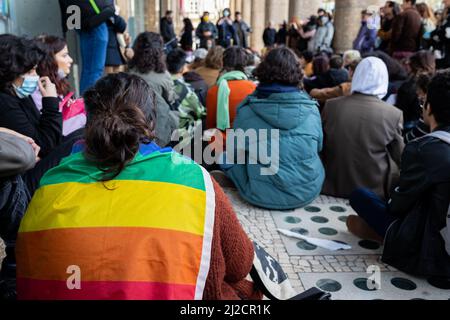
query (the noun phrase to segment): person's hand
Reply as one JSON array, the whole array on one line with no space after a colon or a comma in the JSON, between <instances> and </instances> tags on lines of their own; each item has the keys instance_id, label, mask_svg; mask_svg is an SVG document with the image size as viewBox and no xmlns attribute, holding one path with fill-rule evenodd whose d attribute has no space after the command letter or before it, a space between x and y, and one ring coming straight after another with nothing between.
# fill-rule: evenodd
<instances>
[{"instance_id":1,"label":"person's hand","mask_svg":"<svg viewBox=\"0 0 450 320\"><path fill-rule=\"evenodd\" d=\"M131 48L126 48L125 51L125 55L128 60L129 60L133 59L134 55L134 50Z\"/></svg>"},{"instance_id":2,"label":"person's hand","mask_svg":"<svg viewBox=\"0 0 450 320\"><path fill-rule=\"evenodd\" d=\"M125 32L124 35L125 42L127 46L131 46L132 42L132 39L129 33L127 32Z\"/></svg>"},{"instance_id":3,"label":"person's hand","mask_svg":"<svg viewBox=\"0 0 450 320\"><path fill-rule=\"evenodd\" d=\"M28 137L17 132L6 128L0 128L0 132L6 133L17 137L24 140L31 145L36 156L36 162L40 161L40 159L38 156L41 148L40 147L32 138Z\"/></svg>"},{"instance_id":4,"label":"person's hand","mask_svg":"<svg viewBox=\"0 0 450 320\"><path fill-rule=\"evenodd\" d=\"M212 32L210 31L206 31L202 34L206 37L210 37L212 34Z\"/></svg>"},{"instance_id":5,"label":"person's hand","mask_svg":"<svg viewBox=\"0 0 450 320\"><path fill-rule=\"evenodd\" d=\"M56 98L58 96L55 84L51 82L51 80L47 77L42 77L39 82L39 88L41 93L43 97L54 97Z\"/></svg>"}]
</instances>

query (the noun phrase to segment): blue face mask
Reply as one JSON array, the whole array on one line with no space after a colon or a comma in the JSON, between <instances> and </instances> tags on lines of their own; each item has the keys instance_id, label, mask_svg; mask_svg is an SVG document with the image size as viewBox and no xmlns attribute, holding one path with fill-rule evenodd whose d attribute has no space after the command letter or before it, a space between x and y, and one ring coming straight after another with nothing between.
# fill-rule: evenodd
<instances>
[{"instance_id":1,"label":"blue face mask","mask_svg":"<svg viewBox=\"0 0 450 320\"><path fill-rule=\"evenodd\" d=\"M15 91L18 97L22 99L28 97L36 91L40 77L38 76L24 76L23 79L24 79L23 84L19 87L14 86Z\"/></svg>"}]
</instances>

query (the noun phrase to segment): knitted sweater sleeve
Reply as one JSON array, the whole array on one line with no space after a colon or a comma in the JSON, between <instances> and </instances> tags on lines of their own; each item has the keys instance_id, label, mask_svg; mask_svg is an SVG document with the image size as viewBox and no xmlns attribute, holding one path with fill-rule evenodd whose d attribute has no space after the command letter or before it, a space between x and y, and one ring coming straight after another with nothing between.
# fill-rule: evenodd
<instances>
[{"instance_id":1,"label":"knitted sweater sleeve","mask_svg":"<svg viewBox=\"0 0 450 320\"><path fill-rule=\"evenodd\" d=\"M254 249L253 245L240 224L229 200L219 185L214 180L214 187L216 195L216 206L211 263L204 294L204 299L209 300L225 300L252 299L261 298L258 292L254 289L253 284L245 280L252 268L254 256Z\"/></svg>"}]
</instances>

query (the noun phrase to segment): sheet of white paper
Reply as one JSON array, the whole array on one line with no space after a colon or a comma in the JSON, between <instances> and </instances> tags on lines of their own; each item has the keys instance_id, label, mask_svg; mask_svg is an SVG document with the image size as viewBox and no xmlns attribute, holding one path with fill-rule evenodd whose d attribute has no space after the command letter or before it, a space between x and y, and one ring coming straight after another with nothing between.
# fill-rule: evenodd
<instances>
[{"instance_id":1,"label":"sheet of white paper","mask_svg":"<svg viewBox=\"0 0 450 320\"><path fill-rule=\"evenodd\" d=\"M318 247L327 249L332 251L345 250L350 250L352 246L345 244L339 243L335 241L328 240L309 237L304 236L298 233L297 233L282 229L278 229L278 232L288 237L304 240L309 243L317 246Z\"/></svg>"}]
</instances>

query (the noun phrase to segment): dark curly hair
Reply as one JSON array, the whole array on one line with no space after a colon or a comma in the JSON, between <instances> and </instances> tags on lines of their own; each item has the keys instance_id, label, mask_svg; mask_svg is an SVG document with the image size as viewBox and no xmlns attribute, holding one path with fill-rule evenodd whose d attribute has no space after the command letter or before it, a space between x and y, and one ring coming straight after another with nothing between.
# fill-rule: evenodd
<instances>
[{"instance_id":1,"label":"dark curly hair","mask_svg":"<svg viewBox=\"0 0 450 320\"><path fill-rule=\"evenodd\" d=\"M137 70L140 73L145 74L153 71L157 73L164 73L167 69L165 62L164 49L164 43L162 38L159 34L151 32L143 32L137 37L133 46L134 54L133 58L129 61L129 68Z\"/></svg>"},{"instance_id":2,"label":"dark curly hair","mask_svg":"<svg viewBox=\"0 0 450 320\"><path fill-rule=\"evenodd\" d=\"M37 66L43 56L43 52L38 47L33 40L22 38L9 34L0 35L0 91L10 94L13 94L13 81L30 71Z\"/></svg>"},{"instance_id":3,"label":"dark curly hair","mask_svg":"<svg viewBox=\"0 0 450 320\"><path fill-rule=\"evenodd\" d=\"M156 104L156 98L155 94L144 80L138 76L122 73L106 76L98 81L95 86L87 91L84 96L88 119L85 131L86 150L85 154L87 158L95 163L105 174L101 181L113 180L121 173L128 163L132 161L139 150L140 142L149 143L153 138L153 124L155 120L154 111L152 115L148 116L149 110L155 110Z\"/></svg>"},{"instance_id":4,"label":"dark curly hair","mask_svg":"<svg viewBox=\"0 0 450 320\"><path fill-rule=\"evenodd\" d=\"M37 69L37 73L41 76L47 76L55 84L58 94L63 95L67 95L70 91L70 82L66 79L60 79L58 76L58 65L56 60L55 55L64 49L67 45L66 41L62 38L54 36L42 35L36 38L36 40L38 45L42 50L45 54L43 59L40 62Z\"/></svg>"},{"instance_id":5,"label":"dark curly hair","mask_svg":"<svg viewBox=\"0 0 450 320\"><path fill-rule=\"evenodd\" d=\"M449 105L450 97L450 69L446 69L438 72L432 79L428 87L427 100L431 108L431 111L439 125L450 125L450 103Z\"/></svg>"},{"instance_id":6,"label":"dark curly hair","mask_svg":"<svg viewBox=\"0 0 450 320\"><path fill-rule=\"evenodd\" d=\"M260 82L265 84L274 83L279 83L287 85L297 86L301 85L303 76L301 66L299 60L295 54L291 49L285 47L281 47L272 50L257 68L254 74Z\"/></svg>"},{"instance_id":7,"label":"dark curly hair","mask_svg":"<svg viewBox=\"0 0 450 320\"><path fill-rule=\"evenodd\" d=\"M245 72L245 68L247 67L248 61L248 57L246 52L243 48L236 46L232 46L224 51L223 56L223 71L227 72L234 71L238 71Z\"/></svg>"}]
</instances>

